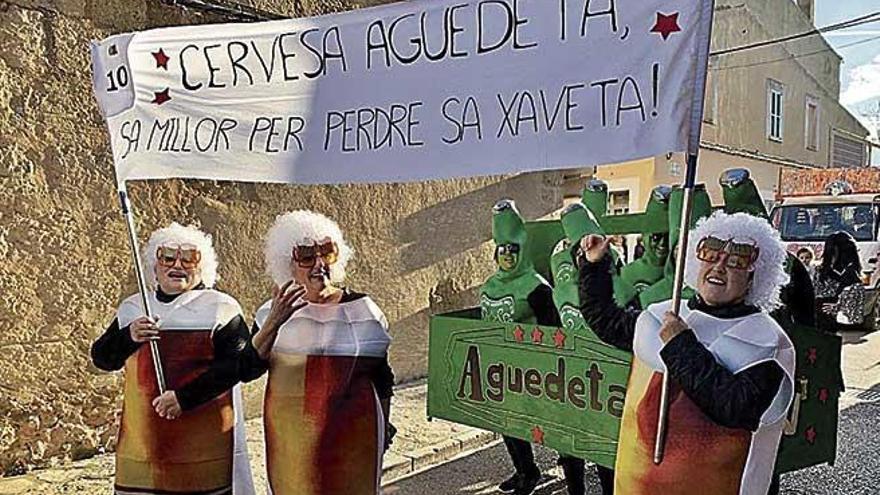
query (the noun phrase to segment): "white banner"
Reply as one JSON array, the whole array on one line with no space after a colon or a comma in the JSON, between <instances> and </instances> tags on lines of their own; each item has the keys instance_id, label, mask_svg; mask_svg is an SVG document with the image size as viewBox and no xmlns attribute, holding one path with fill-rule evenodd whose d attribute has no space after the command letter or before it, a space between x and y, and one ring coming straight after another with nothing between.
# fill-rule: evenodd
<instances>
[{"instance_id":1,"label":"white banner","mask_svg":"<svg viewBox=\"0 0 880 495\"><path fill-rule=\"evenodd\" d=\"M319 17L248 24L202 25L166 28L115 36L93 44L94 90L107 120L118 180L183 178L302 183L394 182L589 166L685 150L698 133L713 0L421 0Z\"/></svg>"}]
</instances>

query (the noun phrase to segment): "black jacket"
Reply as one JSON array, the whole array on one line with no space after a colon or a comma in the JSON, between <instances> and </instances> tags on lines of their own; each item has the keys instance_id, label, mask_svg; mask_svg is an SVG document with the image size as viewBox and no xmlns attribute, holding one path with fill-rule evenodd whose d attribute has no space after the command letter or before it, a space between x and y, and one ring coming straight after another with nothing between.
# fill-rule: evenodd
<instances>
[{"instance_id":1,"label":"black jacket","mask_svg":"<svg viewBox=\"0 0 880 495\"><path fill-rule=\"evenodd\" d=\"M245 320L239 315L232 319L227 324L213 332L212 337L214 352L214 358L210 366L200 375L175 392L179 403L183 411L190 410L215 398L243 380L256 378L247 376L247 370L240 367L240 354L246 349L250 336ZM116 371L123 367L127 359L139 349L142 344L132 341L129 326L120 327L118 319L114 319L110 326L93 344L91 350L92 361L98 368L107 371ZM160 302L172 302L178 295L164 294L160 288L155 295ZM202 290L203 285L192 290Z\"/></svg>"},{"instance_id":2,"label":"black jacket","mask_svg":"<svg viewBox=\"0 0 880 495\"><path fill-rule=\"evenodd\" d=\"M735 374L716 361L714 357L698 340L693 332L689 330L677 335L665 345L660 354L671 376L682 388L687 396L712 420L722 426L756 431L761 417L771 404L779 389L784 373L778 364L771 361L757 364ZM580 254L578 258L580 309L591 329L605 342L623 350L632 351L636 320L642 312L632 308L622 309L614 303L610 256L597 263L590 263ZM739 318L760 310L744 304L725 307L710 307L696 297L689 301L689 307L721 318Z\"/></svg>"}]
</instances>

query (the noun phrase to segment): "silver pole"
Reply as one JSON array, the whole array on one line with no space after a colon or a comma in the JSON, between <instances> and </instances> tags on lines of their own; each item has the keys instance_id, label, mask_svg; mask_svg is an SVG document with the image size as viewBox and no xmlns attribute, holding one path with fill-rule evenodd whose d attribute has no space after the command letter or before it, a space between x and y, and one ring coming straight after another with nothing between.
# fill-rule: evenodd
<instances>
[{"instance_id":1,"label":"silver pole","mask_svg":"<svg viewBox=\"0 0 880 495\"><path fill-rule=\"evenodd\" d=\"M695 183L697 158L697 154L689 154L687 158L687 167L686 178L683 188L683 199L679 238L677 245L676 261L672 299L672 311L678 317L684 281L684 272L689 236L690 219L692 214L693 194ZM655 441L653 461L656 466L663 462L665 450L665 444L668 427L670 384L669 374L664 372L663 376L656 436Z\"/></svg>"},{"instance_id":2,"label":"silver pole","mask_svg":"<svg viewBox=\"0 0 880 495\"><path fill-rule=\"evenodd\" d=\"M134 264L137 281L143 309L146 316L152 318L152 313L147 296L148 292L142 267L138 246L137 235L132 210L124 183L120 184L118 192L123 215L126 221L132 257ZM158 344L155 340L150 340L149 344L159 392L161 394L166 391L166 385Z\"/></svg>"}]
</instances>

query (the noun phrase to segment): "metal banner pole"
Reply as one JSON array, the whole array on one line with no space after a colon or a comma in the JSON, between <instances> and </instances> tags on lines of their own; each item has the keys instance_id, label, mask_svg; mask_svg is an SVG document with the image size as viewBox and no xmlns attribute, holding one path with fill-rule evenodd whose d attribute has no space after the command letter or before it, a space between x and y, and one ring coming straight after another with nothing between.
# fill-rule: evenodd
<instances>
[{"instance_id":1,"label":"metal banner pole","mask_svg":"<svg viewBox=\"0 0 880 495\"><path fill-rule=\"evenodd\" d=\"M147 294L148 294L140 257L134 218L124 182L119 187L118 191L122 213L126 221L132 257L135 269L136 276L143 309L146 316L152 318L152 314ZM155 340L150 340L149 342L155 374L160 395L166 391L166 384L159 351L158 344Z\"/></svg>"},{"instance_id":2,"label":"metal banner pole","mask_svg":"<svg viewBox=\"0 0 880 495\"><path fill-rule=\"evenodd\" d=\"M697 154L689 154L687 158L686 173L686 178L683 188L683 199L679 239L677 245L676 259L672 300L672 310L676 316L678 315L684 281L684 271L689 235L690 218L692 214L693 196L696 174ZM668 423L670 379L668 373L663 373L662 386L653 461L659 465L663 460L665 449L665 443Z\"/></svg>"},{"instance_id":3,"label":"metal banner pole","mask_svg":"<svg viewBox=\"0 0 880 495\"><path fill-rule=\"evenodd\" d=\"M683 284L684 264L687 248L698 157L700 144L711 38L714 9L714 0L702 0L701 23L698 34L699 38L696 60L696 72L693 88L685 183L683 185L683 199L680 234L678 244L672 300L672 311L678 316ZM664 460L665 444L668 427L670 378L667 372L663 374L661 396L654 450L653 463L658 466Z\"/></svg>"}]
</instances>

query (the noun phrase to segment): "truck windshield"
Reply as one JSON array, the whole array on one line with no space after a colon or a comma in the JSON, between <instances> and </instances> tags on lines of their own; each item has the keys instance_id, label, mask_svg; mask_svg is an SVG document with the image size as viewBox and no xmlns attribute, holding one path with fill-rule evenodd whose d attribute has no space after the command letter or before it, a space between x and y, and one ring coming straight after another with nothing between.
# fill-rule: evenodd
<instances>
[{"instance_id":1,"label":"truck windshield","mask_svg":"<svg viewBox=\"0 0 880 495\"><path fill-rule=\"evenodd\" d=\"M875 214L873 205L869 203L845 204L793 205L778 207L773 214L773 224L779 231L783 241L803 241L822 242L832 233L840 231L848 232L858 241L871 241L876 239Z\"/></svg>"}]
</instances>

